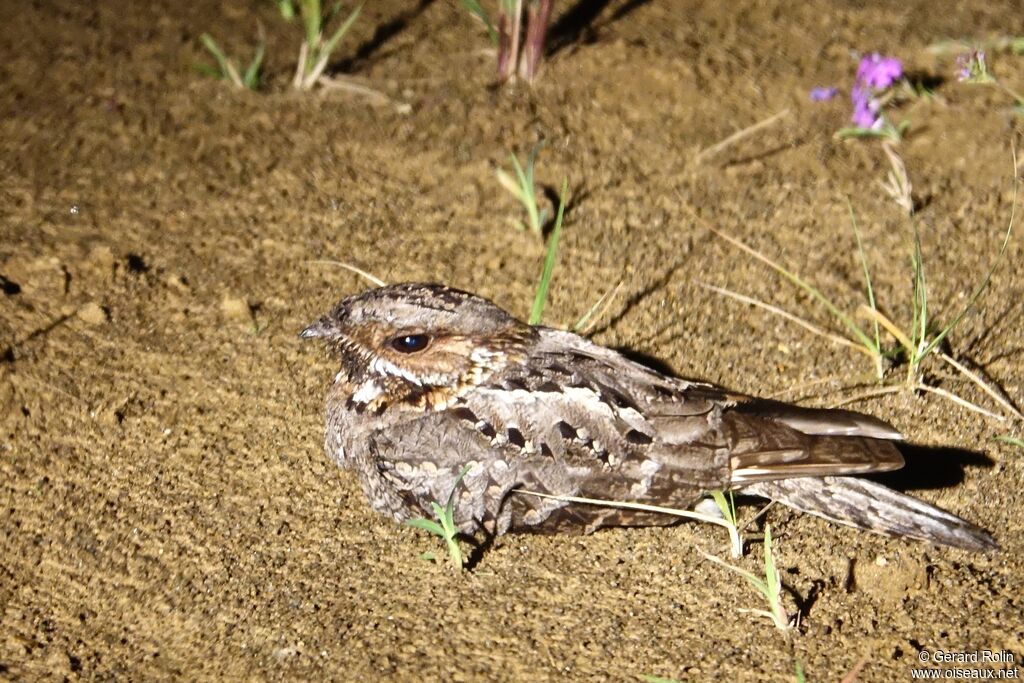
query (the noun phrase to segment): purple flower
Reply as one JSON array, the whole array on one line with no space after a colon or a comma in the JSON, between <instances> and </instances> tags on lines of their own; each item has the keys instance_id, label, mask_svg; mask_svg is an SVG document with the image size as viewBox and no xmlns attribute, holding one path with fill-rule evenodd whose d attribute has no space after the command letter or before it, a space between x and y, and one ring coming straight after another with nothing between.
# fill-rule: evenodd
<instances>
[{"instance_id":1,"label":"purple flower","mask_svg":"<svg viewBox=\"0 0 1024 683\"><path fill-rule=\"evenodd\" d=\"M884 57L875 52L863 57L859 64L855 84L850 92L853 106L852 121L858 128L878 130L885 125L885 120L881 112L881 104L876 95L890 86L902 76L903 71L901 61L892 57Z\"/></svg>"},{"instance_id":2,"label":"purple flower","mask_svg":"<svg viewBox=\"0 0 1024 683\"><path fill-rule=\"evenodd\" d=\"M851 119L858 128L872 129L882 125L882 118L880 115L880 106L877 100L871 98L869 90L862 86L855 86L852 92L853 113Z\"/></svg>"},{"instance_id":3,"label":"purple flower","mask_svg":"<svg viewBox=\"0 0 1024 683\"><path fill-rule=\"evenodd\" d=\"M964 82L971 82L978 83L991 82L992 78L988 73L985 52L981 50L972 50L971 52L959 55L956 60L959 69L957 73L958 80Z\"/></svg>"},{"instance_id":4,"label":"purple flower","mask_svg":"<svg viewBox=\"0 0 1024 683\"><path fill-rule=\"evenodd\" d=\"M834 87L815 87L810 90L810 99L814 102L824 102L833 99L838 93L838 88Z\"/></svg>"},{"instance_id":5,"label":"purple flower","mask_svg":"<svg viewBox=\"0 0 1024 683\"><path fill-rule=\"evenodd\" d=\"M899 59L891 57L884 57L875 52L863 57L859 65L857 75L857 82L865 85L876 90L882 90L888 87L901 77L903 73L902 64Z\"/></svg>"}]
</instances>

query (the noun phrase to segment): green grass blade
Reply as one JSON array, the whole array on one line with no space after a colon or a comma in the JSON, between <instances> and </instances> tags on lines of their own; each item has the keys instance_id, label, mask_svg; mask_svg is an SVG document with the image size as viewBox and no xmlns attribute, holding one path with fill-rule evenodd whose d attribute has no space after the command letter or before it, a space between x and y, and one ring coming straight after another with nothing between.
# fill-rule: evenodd
<instances>
[{"instance_id":1,"label":"green grass blade","mask_svg":"<svg viewBox=\"0 0 1024 683\"><path fill-rule=\"evenodd\" d=\"M865 332L848 316L841 311L826 297L816 288L798 276L741 241L726 234L708 225L713 232L772 268L792 283L805 291L818 301L834 316L840 320L857 341L870 350L874 347L871 340Z\"/></svg>"},{"instance_id":2,"label":"green grass blade","mask_svg":"<svg viewBox=\"0 0 1024 683\"><path fill-rule=\"evenodd\" d=\"M462 570L464 563L462 554L458 540L454 535L446 536L446 544L448 549L449 557L455 570Z\"/></svg>"},{"instance_id":3,"label":"green grass blade","mask_svg":"<svg viewBox=\"0 0 1024 683\"><path fill-rule=\"evenodd\" d=\"M1015 218L1017 203L1017 190L1016 159L1014 159L1015 172L1014 179L1015 183L1012 201L1011 213L1008 226L999 250L992 264L983 280L973 293L961 311L925 348L921 355L925 356L941 343L945 338L961 321L970 311L987 288L1007 248L1011 236Z\"/></svg>"},{"instance_id":4,"label":"green grass blade","mask_svg":"<svg viewBox=\"0 0 1024 683\"><path fill-rule=\"evenodd\" d=\"M526 171L513 153L510 156L516 176L519 188L517 195L528 214L531 231L537 234L542 230L536 202L535 188L532 179L533 173L532 164L528 161Z\"/></svg>"},{"instance_id":5,"label":"green grass blade","mask_svg":"<svg viewBox=\"0 0 1024 683\"><path fill-rule=\"evenodd\" d=\"M254 90L258 88L260 79L260 70L265 52L265 43L261 41L258 46L255 54L253 58L242 77L242 81L244 86L249 89Z\"/></svg>"},{"instance_id":6,"label":"green grass blade","mask_svg":"<svg viewBox=\"0 0 1024 683\"><path fill-rule=\"evenodd\" d=\"M291 0L276 0L276 4L280 14L283 19L290 22L295 18L296 14L295 6Z\"/></svg>"},{"instance_id":7,"label":"green grass blade","mask_svg":"<svg viewBox=\"0 0 1024 683\"><path fill-rule=\"evenodd\" d=\"M1024 449L1024 439L1019 438L1006 435L1001 435L996 437L995 436L995 440Z\"/></svg>"},{"instance_id":8,"label":"green grass blade","mask_svg":"<svg viewBox=\"0 0 1024 683\"><path fill-rule=\"evenodd\" d=\"M510 159L516 174L516 177L521 190L532 190L532 188L527 181L526 175L515 154L510 154ZM527 191L526 194L531 193Z\"/></svg>"},{"instance_id":9,"label":"green grass blade","mask_svg":"<svg viewBox=\"0 0 1024 683\"><path fill-rule=\"evenodd\" d=\"M851 202L847 198L847 203L853 229L856 239L859 257L861 262L864 274L866 286L868 302L872 310L877 312L877 306L868 264L864 250L854 211ZM881 355L881 346L879 326L876 318L873 323L874 338L875 342L873 350L876 355Z\"/></svg>"},{"instance_id":10,"label":"green grass blade","mask_svg":"<svg viewBox=\"0 0 1024 683\"><path fill-rule=\"evenodd\" d=\"M522 188L517 179L513 179L507 172L500 168L495 170L495 175L500 185L516 198L519 202L525 206L527 201L522 195Z\"/></svg>"},{"instance_id":11,"label":"green grass blade","mask_svg":"<svg viewBox=\"0 0 1024 683\"><path fill-rule=\"evenodd\" d=\"M324 43L320 51L320 58L329 57L337 45L354 23L360 14L363 7L361 3L349 16L335 32L329 40Z\"/></svg>"},{"instance_id":12,"label":"green grass blade","mask_svg":"<svg viewBox=\"0 0 1024 683\"><path fill-rule=\"evenodd\" d=\"M527 181L530 187L532 188L534 184L534 172L536 161L544 145L544 141L540 141L531 151L528 156L526 169L527 171Z\"/></svg>"},{"instance_id":13,"label":"green grass blade","mask_svg":"<svg viewBox=\"0 0 1024 683\"><path fill-rule=\"evenodd\" d=\"M518 196L521 202L528 213L530 228L534 233L539 233L540 229L539 218L537 214L535 192L533 184L529 179L527 173L520 164L514 154L510 155L516 176L519 189Z\"/></svg>"},{"instance_id":14,"label":"green grass blade","mask_svg":"<svg viewBox=\"0 0 1024 683\"><path fill-rule=\"evenodd\" d=\"M764 547L765 584L768 589L766 596L774 607L777 601L778 595L778 588L780 580L774 560L772 549L772 538L770 528L766 523L763 543Z\"/></svg>"},{"instance_id":15,"label":"green grass blade","mask_svg":"<svg viewBox=\"0 0 1024 683\"><path fill-rule=\"evenodd\" d=\"M414 519L406 520L406 525L424 530L434 535L441 537L445 537L445 532L441 525L431 520L423 518L416 518Z\"/></svg>"},{"instance_id":16,"label":"green grass blade","mask_svg":"<svg viewBox=\"0 0 1024 683\"><path fill-rule=\"evenodd\" d=\"M557 254L557 247L561 231L568 191L567 180L563 180L558 209L554 225L549 240L540 281L535 296L528 324L535 325L540 323L546 302Z\"/></svg>"},{"instance_id":17,"label":"green grass blade","mask_svg":"<svg viewBox=\"0 0 1024 683\"><path fill-rule=\"evenodd\" d=\"M722 513L724 518L732 525L736 526L736 518L734 502L730 491L730 500L727 500L725 495L721 490L711 492L712 497L717 506Z\"/></svg>"},{"instance_id":18,"label":"green grass blade","mask_svg":"<svg viewBox=\"0 0 1024 683\"><path fill-rule=\"evenodd\" d=\"M305 29L307 46L308 45L311 53L318 44L321 31L322 21L322 15L321 4L319 0L300 0L301 4L300 9ZM314 61L312 58L308 61Z\"/></svg>"},{"instance_id":19,"label":"green grass blade","mask_svg":"<svg viewBox=\"0 0 1024 683\"><path fill-rule=\"evenodd\" d=\"M914 243L912 257L913 281L913 322L911 336L913 348L909 350L911 366L917 366L925 354L921 350L927 338L928 313L927 306L927 290L924 270L923 257L919 232L915 225L914 232Z\"/></svg>"},{"instance_id":20,"label":"green grass blade","mask_svg":"<svg viewBox=\"0 0 1024 683\"><path fill-rule=\"evenodd\" d=\"M805 673L802 662L799 660L795 660L795 677L796 683L806 683Z\"/></svg>"},{"instance_id":21,"label":"green grass blade","mask_svg":"<svg viewBox=\"0 0 1024 683\"><path fill-rule=\"evenodd\" d=\"M753 587L767 600L770 600L771 590L764 580L749 572L738 567L734 567L730 565L725 565L730 567L735 571L744 577L748 582Z\"/></svg>"},{"instance_id":22,"label":"green grass blade","mask_svg":"<svg viewBox=\"0 0 1024 683\"><path fill-rule=\"evenodd\" d=\"M497 45L499 41L499 36L491 21L489 16L477 0L460 0L463 7L472 14L482 21L485 27L491 42Z\"/></svg>"},{"instance_id":23,"label":"green grass blade","mask_svg":"<svg viewBox=\"0 0 1024 683\"><path fill-rule=\"evenodd\" d=\"M199 63L192 66L200 73L211 78L223 78L222 72L217 68L208 64Z\"/></svg>"},{"instance_id":24,"label":"green grass blade","mask_svg":"<svg viewBox=\"0 0 1024 683\"><path fill-rule=\"evenodd\" d=\"M211 35L207 33L203 33L200 37L201 41L206 48L214 57L218 65L222 77L227 77L229 71L228 64L228 60L225 54L214 40Z\"/></svg>"},{"instance_id":25,"label":"green grass blade","mask_svg":"<svg viewBox=\"0 0 1024 683\"><path fill-rule=\"evenodd\" d=\"M341 9L342 4L341 0L336 0L331 6L331 7L323 16L322 25L325 25L334 19L334 17L338 15Z\"/></svg>"},{"instance_id":26,"label":"green grass blade","mask_svg":"<svg viewBox=\"0 0 1024 683\"><path fill-rule=\"evenodd\" d=\"M471 465L466 465L460 472L455 481L446 503L445 510L445 514L449 520L453 519L453 509L456 492L463 479L471 469Z\"/></svg>"}]
</instances>

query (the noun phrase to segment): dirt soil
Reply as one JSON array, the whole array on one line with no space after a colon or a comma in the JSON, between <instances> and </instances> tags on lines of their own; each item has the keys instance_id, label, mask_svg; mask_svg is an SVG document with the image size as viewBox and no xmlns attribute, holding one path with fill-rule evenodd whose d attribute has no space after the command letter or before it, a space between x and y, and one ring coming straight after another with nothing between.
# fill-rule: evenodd
<instances>
[{"instance_id":1,"label":"dirt soil","mask_svg":"<svg viewBox=\"0 0 1024 683\"><path fill-rule=\"evenodd\" d=\"M567 177L573 190L546 322L568 326L620 279L623 287L593 337L659 359L679 373L757 394L829 406L872 379L871 361L781 319L704 290L701 282L729 287L841 330L825 310L707 230L695 215L801 270L850 311L863 301L863 281L845 199L857 214L882 309L901 321L909 320L911 221L879 187L888 167L879 140L837 141L857 60L865 50L893 54L935 87L933 98L905 98L893 111L912 126L898 149L912 180L936 320L951 321L991 264L1012 206L1011 143L1024 126L999 90L956 82L954 58L925 50L943 37L995 37L1020 24L1019 2L763 2L629 1L556 3L555 52L535 88L495 88L487 38L455 1L374 0L339 50L333 67L384 96L371 99L341 88L298 94L288 87L299 34L268 2L36 2L0 3L0 502L0 677L15 680L637 680L644 674L691 680L792 680L799 661L812 681L838 680L862 662L859 681L908 680L923 651L1003 651L1024 658L1024 451L993 438L1022 432L1019 422L990 419L931 395L889 394L857 405L890 421L919 446L895 485L992 529L1003 550L981 555L861 533L775 507L768 513L791 612L802 611L800 628L788 636L740 609L764 606L745 581L699 556L696 547L724 555L725 538L714 526L609 530L586 537L504 536L462 576L418 558L438 541L371 512L353 476L334 467L322 450L323 399L336 367L323 349L296 337L303 326L366 282L325 260L349 261L388 281L441 281L482 294L526 317L543 255L541 241L514 228L520 212L492 170L544 139L537 177L549 189ZM1024 398L1024 258L1016 235L983 300L950 338L950 350L1018 402ZM268 83L263 93L238 92L195 71L205 30L236 54L251 50L258 18L267 29ZM998 403L934 360L927 381L999 412ZM989 53L995 75L1024 90L1024 56ZM783 109L785 118L710 155L698 152ZM828 84L844 89L832 102L810 103L808 90ZM763 554L755 542L739 564L758 572Z\"/></svg>"}]
</instances>

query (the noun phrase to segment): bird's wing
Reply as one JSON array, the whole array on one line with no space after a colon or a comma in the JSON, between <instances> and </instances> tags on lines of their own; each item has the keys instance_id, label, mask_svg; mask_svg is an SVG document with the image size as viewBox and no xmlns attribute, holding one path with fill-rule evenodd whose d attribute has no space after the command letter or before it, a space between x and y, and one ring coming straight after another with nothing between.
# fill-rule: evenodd
<instances>
[{"instance_id":1,"label":"bird's wing","mask_svg":"<svg viewBox=\"0 0 1024 683\"><path fill-rule=\"evenodd\" d=\"M894 470L903 466L903 458L891 442L902 438L898 431L876 418L848 411L804 408L733 393L713 385L672 378L630 360L614 351L594 344L570 333L545 329L537 354L553 360L546 365L554 372L567 369L568 383L587 387L621 418L639 415L642 421L630 424L628 434L642 433L652 439L644 450L645 455L669 465L698 451L704 462L726 456L733 486L754 482L803 476L849 475Z\"/></svg>"}]
</instances>

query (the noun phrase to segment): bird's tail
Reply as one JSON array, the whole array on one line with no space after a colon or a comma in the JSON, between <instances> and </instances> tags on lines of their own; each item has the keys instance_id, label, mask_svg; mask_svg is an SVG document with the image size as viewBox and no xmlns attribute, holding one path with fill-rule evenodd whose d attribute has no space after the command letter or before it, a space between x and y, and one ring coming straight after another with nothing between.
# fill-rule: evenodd
<instances>
[{"instance_id":1,"label":"bird's tail","mask_svg":"<svg viewBox=\"0 0 1024 683\"><path fill-rule=\"evenodd\" d=\"M988 532L958 517L908 495L899 493L872 481L855 477L828 476L824 477L802 477L752 483L741 491L772 499L789 507L838 523L893 536L903 536L977 552L990 551L998 548L997 543Z\"/></svg>"}]
</instances>

